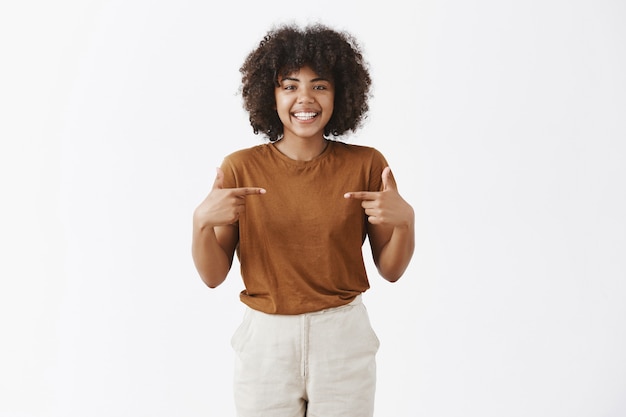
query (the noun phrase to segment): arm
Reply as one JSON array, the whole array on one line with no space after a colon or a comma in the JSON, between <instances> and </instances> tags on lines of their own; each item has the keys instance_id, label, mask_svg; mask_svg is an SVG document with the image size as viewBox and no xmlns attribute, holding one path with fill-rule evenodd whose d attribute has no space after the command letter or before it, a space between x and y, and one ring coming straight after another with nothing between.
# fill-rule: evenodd
<instances>
[{"instance_id":1,"label":"arm","mask_svg":"<svg viewBox=\"0 0 626 417\"><path fill-rule=\"evenodd\" d=\"M405 226L399 226L389 227L377 225L368 225L368 233L374 262L377 267L380 274L386 279L391 282L395 282L401 277L408 266L413 254L415 245L413 220Z\"/></svg>"},{"instance_id":2,"label":"arm","mask_svg":"<svg viewBox=\"0 0 626 417\"><path fill-rule=\"evenodd\" d=\"M192 242L192 255L195 266L201 278L208 287L215 288L224 281L232 265L235 250L238 240L238 229L235 225L213 227L201 224L194 214L194 220Z\"/></svg>"},{"instance_id":3,"label":"arm","mask_svg":"<svg viewBox=\"0 0 626 417\"><path fill-rule=\"evenodd\" d=\"M245 212L245 201L247 196L266 193L264 189L255 187L235 188L223 188L223 172L218 168L217 177L210 193L200 205L195 209L193 217L192 255L195 266L200 276L208 287L215 288L223 282L231 268L235 250L239 240L239 234L237 222L241 213Z\"/></svg>"},{"instance_id":4,"label":"arm","mask_svg":"<svg viewBox=\"0 0 626 417\"><path fill-rule=\"evenodd\" d=\"M413 255L415 246L414 229L414 210L398 193L396 183L390 170L387 166L382 172L383 191L377 192L356 192L346 193L345 197L361 199L363 207L368 218L368 234L374 262L381 276L391 282L395 282L401 277L408 266Z\"/></svg>"}]
</instances>

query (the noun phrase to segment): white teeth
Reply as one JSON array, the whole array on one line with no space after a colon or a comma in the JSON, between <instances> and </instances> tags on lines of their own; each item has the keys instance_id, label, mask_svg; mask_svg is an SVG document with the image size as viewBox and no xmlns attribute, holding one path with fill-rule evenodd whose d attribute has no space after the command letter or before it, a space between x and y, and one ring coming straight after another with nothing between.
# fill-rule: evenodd
<instances>
[{"instance_id":1,"label":"white teeth","mask_svg":"<svg viewBox=\"0 0 626 417\"><path fill-rule=\"evenodd\" d=\"M297 112L299 113L294 113L294 116L300 120L309 120L313 118L318 114L314 112Z\"/></svg>"}]
</instances>

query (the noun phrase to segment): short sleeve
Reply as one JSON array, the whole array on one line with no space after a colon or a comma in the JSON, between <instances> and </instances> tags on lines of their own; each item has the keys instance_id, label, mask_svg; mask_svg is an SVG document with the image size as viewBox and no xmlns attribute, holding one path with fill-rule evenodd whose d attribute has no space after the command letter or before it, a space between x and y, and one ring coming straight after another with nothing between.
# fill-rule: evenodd
<instances>
[{"instance_id":1,"label":"short sleeve","mask_svg":"<svg viewBox=\"0 0 626 417\"><path fill-rule=\"evenodd\" d=\"M372 148L372 153L370 171L370 178L369 191L383 191L382 176L382 172L384 168L388 166L386 159L381 152L377 150Z\"/></svg>"},{"instance_id":2,"label":"short sleeve","mask_svg":"<svg viewBox=\"0 0 626 417\"><path fill-rule=\"evenodd\" d=\"M235 172L235 168L231 157L228 156L223 159L221 166L224 175L223 184L223 188L238 188Z\"/></svg>"}]
</instances>

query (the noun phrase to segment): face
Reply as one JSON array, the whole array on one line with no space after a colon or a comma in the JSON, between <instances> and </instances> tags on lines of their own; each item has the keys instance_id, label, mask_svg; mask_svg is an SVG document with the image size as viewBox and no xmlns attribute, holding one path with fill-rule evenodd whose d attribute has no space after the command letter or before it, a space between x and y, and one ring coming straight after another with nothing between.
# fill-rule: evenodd
<instances>
[{"instance_id":1,"label":"face","mask_svg":"<svg viewBox=\"0 0 626 417\"><path fill-rule=\"evenodd\" d=\"M279 77L279 85L275 90L276 108L279 117L284 127L284 140L293 137L323 139L324 128L332 116L334 104L334 85L332 80L320 77L310 67L306 66L284 77Z\"/></svg>"}]
</instances>

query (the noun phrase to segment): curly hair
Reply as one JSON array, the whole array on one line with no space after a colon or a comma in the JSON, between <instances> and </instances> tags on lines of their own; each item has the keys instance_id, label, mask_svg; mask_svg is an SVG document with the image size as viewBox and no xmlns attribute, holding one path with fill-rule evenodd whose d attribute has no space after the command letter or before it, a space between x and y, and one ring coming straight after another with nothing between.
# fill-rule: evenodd
<instances>
[{"instance_id":1,"label":"curly hair","mask_svg":"<svg viewBox=\"0 0 626 417\"><path fill-rule=\"evenodd\" d=\"M279 86L279 77L283 77L307 65L320 76L330 78L335 85L334 109L333 114L324 129L324 136L341 136L349 130L354 132L363 122L369 109L368 102L370 95L371 78L360 47L352 35L345 32L337 31L320 24L314 24L302 29L294 25L285 25L271 29L261 41L256 49L250 52L240 69L242 76L241 92L245 109L249 114L249 120L255 134L261 133L268 137L270 141L277 141L283 134L283 126L275 109L275 88Z\"/></svg>"}]
</instances>

